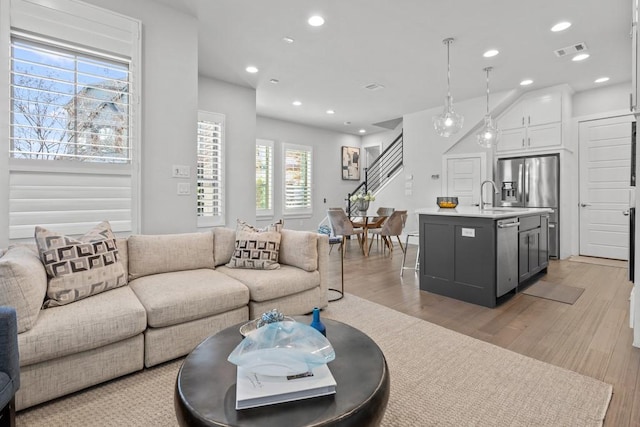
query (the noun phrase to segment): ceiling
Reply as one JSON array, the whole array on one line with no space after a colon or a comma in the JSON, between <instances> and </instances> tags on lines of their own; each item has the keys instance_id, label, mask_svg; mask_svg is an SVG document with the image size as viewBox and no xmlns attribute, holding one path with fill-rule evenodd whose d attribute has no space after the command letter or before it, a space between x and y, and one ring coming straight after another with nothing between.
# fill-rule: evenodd
<instances>
[{"instance_id":1,"label":"ceiling","mask_svg":"<svg viewBox=\"0 0 640 427\"><path fill-rule=\"evenodd\" d=\"M385 129L374 124L398 119L406 114L443 105L446 94L446 47L441 41L448 37L456 38L451 47L451 90L455 102L486 95L485 68L492 65L490 85L493 92L515 89L525 77L535 81L526 89L535 89L567 82L576 92L596 88L594 80L602 75L610 78L603 86L631 80L631 42L630 38L631 0L292 0L154 0L199 19L199 74L256 89L258 115L356 134L361 129L374 133ZM582 42L586 44L590 57L583 62L573 62L570 55L558 58L553 51ZM562 20L571 21L572 27L560 33L551 33L550 27ZM316 13L326 18L323 27L311 27L306 20ZM490 48L499 49L500 55L487 59L481 55ZM249 65L257 66L259 72L251 75L244 70ZM364 87L374 83L385 87L379 90L369 90ZM283 41L284 37L294 38L293 44ZM293 107L294 99L303 103ZM332 108L336 114L326 114Z\"/></svg>"}]
</instances>

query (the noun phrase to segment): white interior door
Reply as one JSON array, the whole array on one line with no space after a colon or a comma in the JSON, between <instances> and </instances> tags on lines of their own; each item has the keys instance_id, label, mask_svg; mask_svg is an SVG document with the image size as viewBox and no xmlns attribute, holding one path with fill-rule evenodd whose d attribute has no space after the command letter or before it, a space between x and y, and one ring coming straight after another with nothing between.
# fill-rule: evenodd
<instances>
[{"instance_id":1,"label":"white interior door","mask_svg":"<svg viewBox=\"0 0 640 427\"><path fill-rule=\"evenodd\" d=\"M579 126L580 162L580 205L579 209L580 221L580 255L626 260L628 256L628 236L629 230L628 217L623 215L623 211L629 209L631 136L631 116L618 117L581 122Z\"/></svg>"},{"instance_id":2,"label":"white interior door","mask_svg":"<svg viewBox=\"0 0 640 427\"><path fill-rule=\"evenodd\" d=\"M482 167L483 163L481 157L471 155L468 157L453 157L445 158L446 170L446 187L444 190L446 196L458 197L458 203L462 206L468 206L480 203L480 187L482 180Z\"/></svg>"}]
</instances>

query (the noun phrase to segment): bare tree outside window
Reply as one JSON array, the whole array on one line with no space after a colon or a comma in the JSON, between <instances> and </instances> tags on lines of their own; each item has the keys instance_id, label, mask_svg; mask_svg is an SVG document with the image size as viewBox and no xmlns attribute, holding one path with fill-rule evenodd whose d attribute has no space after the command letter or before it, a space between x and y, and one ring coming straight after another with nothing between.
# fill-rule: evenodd
<instances>
[{"instance_id":1,"label":"bare tree outside window","mask_svg":"<svg viewBox=\"0 0 640 427\"><path fill-rule=\"evenodd\" d=\"M12 39L12 87L11 154L12 158L51 160L70 160L96 162L125 163L130 161L129 125L129 75L128 64L20 39Z\"/></svg>"}]
</instances>

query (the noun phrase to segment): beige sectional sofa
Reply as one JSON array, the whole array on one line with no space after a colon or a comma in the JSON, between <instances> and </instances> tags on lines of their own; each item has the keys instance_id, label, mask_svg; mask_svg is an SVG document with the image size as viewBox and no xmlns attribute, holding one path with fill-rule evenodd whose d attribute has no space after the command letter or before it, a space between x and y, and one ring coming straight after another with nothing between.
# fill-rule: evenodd
<instances>
[{"instance_id":1,"label":"beige sectional sofa","mask_svg":"<svg viewBox=\"0 0 640 427\"><path fill-rule=\"evenodd\" d=\"M47 286L47 275L36 251L31 247L17 246L0 252L0 305L13 305L18 313L21 386L16 396L16 405L18 410L148 367L188 354L203 339L226 327L246 321L274 308L291 315L309 313L315 307L327 306L327 289L328 237L310 232L282 229L279 258L280 268L272 270L239 269L226 267L234 251L236 231L228 228L215 228L213 232L166 235L135 235L116 241L120 259L127 273L128 284L60 306L41 309Z\"/></svg>"}]
</instances>

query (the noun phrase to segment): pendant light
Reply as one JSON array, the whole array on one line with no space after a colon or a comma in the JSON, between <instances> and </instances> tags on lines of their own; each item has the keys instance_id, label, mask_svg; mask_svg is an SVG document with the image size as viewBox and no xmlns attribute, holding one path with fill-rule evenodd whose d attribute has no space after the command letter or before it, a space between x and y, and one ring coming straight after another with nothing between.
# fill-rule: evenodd
<instances>
[{"instance_id":1,"label":"pendant light","mask_svg":"<svg viewBox=\"0 0 640 427\"><path fill-rule=\"evenodd\" d=\"M442 43L447 45L447 96L445 99L445 103L443 113L432 118L435 131L439 135L445 137L449 137L458 132L462 128L463 124L464 118L453 110L453 102L450 90L450 58L449 53L451 44L454 40L454 38L445 38Z\"/></svg>"},{"instance_id":2,"label":"pendant light","mask_svg":"<svg viewBox=\"0 0 640 427\"><path fill-rule=\"evenodd\" d=\"M484 126L477 135L477 140L479 145L485 148L490 148L497 143L498 137L498 130L496 126L493 121L489 112L489 73L494 68L490 67L487 67L483 69L486 71L486 97L487 99L486 114L484 118Z\"/></svg>"}]
</instances>

